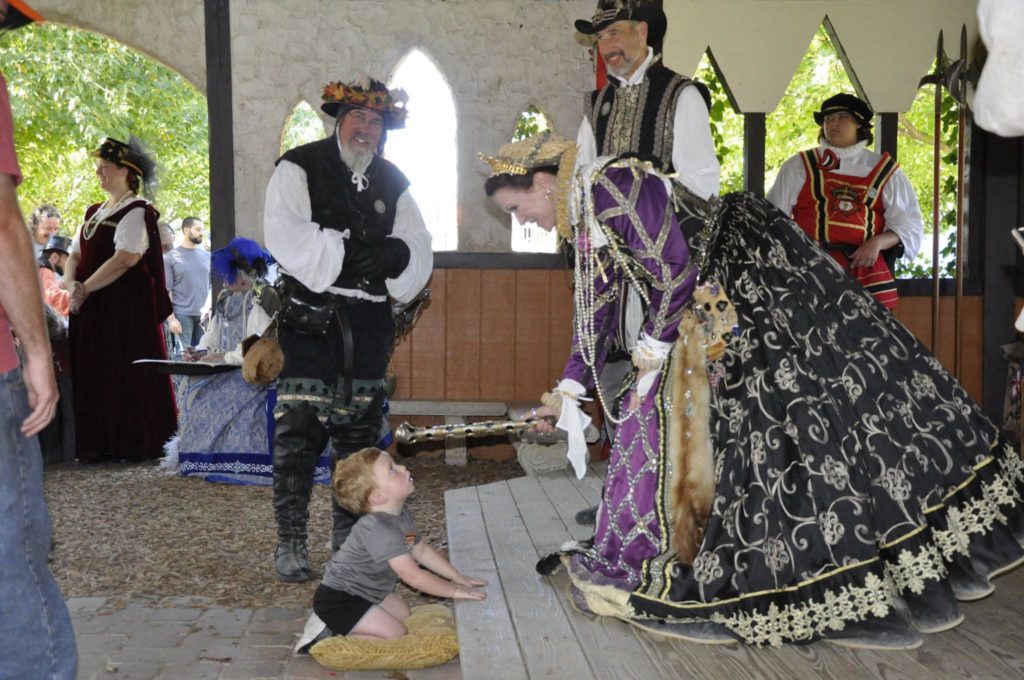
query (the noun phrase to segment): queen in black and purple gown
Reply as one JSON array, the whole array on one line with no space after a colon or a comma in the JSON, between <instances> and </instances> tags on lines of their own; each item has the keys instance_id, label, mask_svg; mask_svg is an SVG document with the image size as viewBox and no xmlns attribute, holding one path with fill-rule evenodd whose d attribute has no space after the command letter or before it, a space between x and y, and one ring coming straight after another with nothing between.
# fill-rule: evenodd
<instances>
[{"instance_id":1,"label":"queen in black and purple gown","mask_svg":"<svg viewBox=\"0 0 1024 680\"><path fill-rule=\"evenodd\" d=\"M494 171L484 188L499 208L546 229L557 228L576 248L574 341L562 378L537 413L554 417L569 436L569 457L580 476L584 470L581 400L591 391L609 351L620 347L631 353L634 370L617 394L596 394L617 425L593 541L564 555L576 606L693 640L776 644L827 639L852 646L911 648L921 644L920 633L949 629L963 620L957 601L977 599L992 592L991 578L1024 561L1024 467L1015 451L1001 443L997 430L962 388L893 316L870 297L788 218L763 199L741 192L702 202L656 169L656 163L635 158L603 158L573 173L574 143L544 132L485 157Z\"/></svg>"}]
</instances>

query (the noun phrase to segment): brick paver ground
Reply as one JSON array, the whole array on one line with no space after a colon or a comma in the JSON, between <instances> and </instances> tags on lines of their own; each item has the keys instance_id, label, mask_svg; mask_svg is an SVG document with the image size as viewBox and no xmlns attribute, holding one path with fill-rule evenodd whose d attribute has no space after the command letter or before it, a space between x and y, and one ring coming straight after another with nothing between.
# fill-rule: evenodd
<instances>
[{"instance_id":1,"label":"brick paver ground","mask_svg":"<svg viewBox=\"0 0 1024 680\"><path fill-rule=\"evenodd\" d=\"M77 638L79 657L79 680L315 680L325 678L352 680L390 679L427 680L461 680L457 659L443 666L417 671L334 671L321 667L309 656L293 656L292 647L302 629L308 611L302 607L246 609L222 607L202 598L168 598L157 603L135 602L116 608L101 598L73 598L68 601Z\"/></svg>"}]
</instances>

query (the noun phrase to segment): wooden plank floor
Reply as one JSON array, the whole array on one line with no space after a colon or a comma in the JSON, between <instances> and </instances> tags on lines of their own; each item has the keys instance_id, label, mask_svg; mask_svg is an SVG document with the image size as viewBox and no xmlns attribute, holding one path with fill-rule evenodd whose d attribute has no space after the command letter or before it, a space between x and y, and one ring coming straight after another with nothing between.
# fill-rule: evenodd
<instances>
[{"instance_id":1,"label":"wooden plank floor","mask_svg":"<svg viewBox=\"0 0 1024 680\"><path fill-rule=\"evenodd\" d=\"M1024 568L997 578L995 594L979 602L960 604L967 620L955 630L925 636L922 647L905 653L850 650L824 643L768 649L735 644L701 645L657 636L621 621L583 615L571 608L565 595L568 582L563 572L552 578L540 577L533 568L537 559L568 540L588 538L593 531L574 522L575 511L597 504L605 467L597 463L581 481L567 471L448 491L445 497L451 563L466 574L486 578L488 598L483 602L457 602L455 607L460 646L460 666L463 680L507 680L556 678L560 680L686 678L712 678L730 680L852 680L881 678L887 680L1005 680L1024 677Z\"/></svg>"}]
</instances>

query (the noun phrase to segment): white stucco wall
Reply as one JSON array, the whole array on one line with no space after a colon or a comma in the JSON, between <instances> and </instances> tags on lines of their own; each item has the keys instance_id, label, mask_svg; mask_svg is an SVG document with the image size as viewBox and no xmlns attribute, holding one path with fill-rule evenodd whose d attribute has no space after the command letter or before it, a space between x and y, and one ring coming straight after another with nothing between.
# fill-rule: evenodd
<instances>
[{"instance_id":1,"label":"white stucco wall","mask_svg":"<svg viewBox=\"0 0 1024 680\"><path fill-rule=\"evenodd\" d=\"M586 52L573 42L572 20L592 13L591 0L556 1L546 0L390 0L294 0L277 3L232 3L232 63L234 72L237 232L253 235L262 215L263 191L278 153L282 126L298 102L305 99L318 111L323 84L331 80L346 80L358 69L386 82L405 54L417 47L433 60L452 88L458 120L458 175L459 251L506 251L511 241L506 219L497 219L482 194L486 165L477 159L478 151L491 151L509 139L519 114L532 102L545 111L561 133L574 136L582 110L582 93L594 83ZM410 111L418 104L410 100Z\"/></svg>"}]
</instances>

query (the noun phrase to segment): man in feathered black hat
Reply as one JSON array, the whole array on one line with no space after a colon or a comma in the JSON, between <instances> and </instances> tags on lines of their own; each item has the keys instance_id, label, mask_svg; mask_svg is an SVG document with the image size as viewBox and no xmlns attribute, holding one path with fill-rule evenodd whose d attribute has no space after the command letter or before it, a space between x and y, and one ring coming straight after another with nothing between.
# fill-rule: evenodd
<instances>
[{"instance_id":1,"label":"man in feathered black hat","mask_svg":"<svg viewBox=\"0 0 1024 680\"><path fill-rule=\"evenodd\" d=\"M39 282L28 231L17 201L16 188L22 179L14 147L13 124L5 80L0 74L0 277L0 402L0 494L5 509L0 514L0 678L42 677L68 679L76 677L77 659L74 635L66 605L48 566L51 532L42 486L42 457L36 436L54 416L58 398L42 305ZM40 16L21 0L0 0L0 32L41 20ZM12 328L20 341L25 363L20 367L11 334Z\"/></svg>"},{"instance_id":2,"label":"man in feathered black hat","mask_svg":"<svg viewBox=\"0 0 1024 680\"><path fill-rule=\"evenodd\" d=\"M281 156L267 189L264 222L265 245L281 267L281 304L279 340L285 356L275 411L274 463L274 501L279 540L274 562L281 581L307 581L311 577L306 550L308 506L316 460L329 441L334 462L376 442L382 419L383 381L394 334L394 324L388 298L407 303L424 287L432 271L431 237L408 189L409 182L397 167L379 156L387 130L403 127L406 115L404 91L389 91L383 83L364 76L350 83L333 82L324 87L322 111L338 119L331 137L292 149ZM333 507L332 548L336 550L347 536L355 518L335 503Z\"/></svg>"},{"instance_id":3,"label":"man in feathered black hat","mask_svg":"<svg viewBox=\"0 0 1024 680\"><path fill-rule=\"evenodd\" d=\"M593 18L575 21L576 30L593 38L597 50L605 62L609 78L606 86L587 94L584 107L585 114L577 136L578 151L577 166L583 166L599 157L634 153L657 158L667 171L678 173L678 179L690 192L703 199L719 192L720 167L711 136L709 117L710 95L705 85L670 70L661 62L661 48L667 29L667 19L659 1L653 0L600 0ZM615 393L630 370L627 348L620 348L619 358L606 362L599 379L605 393ZM581 512L577 517L581 523L593 523L596 507ZM682 225L688 233L696 229L687 219ZM612 435L610 421L605 420L609 439Z\"/></svg>"},{"instance_id":4,"label":"man in feathered black hat","mask_svg":"<svg viewBox=\"0 0 1024 680\"><path fill-rule=\"evenodd\" d=\"M705 85L665 68L661 58L661 48L667 28L667 19L658 0L600 0L593 18L575 21L576 31L593 37L597 50L605 62L609 76L607 86L587 94L584 118L577 137L579 147L578 164L584 165L599 156L633 153L657 157L666 170L678 173L679 181L701 199L719 192L720 169L710 131L709 115L710 95Z\"/></svg>"}]
</instances>

